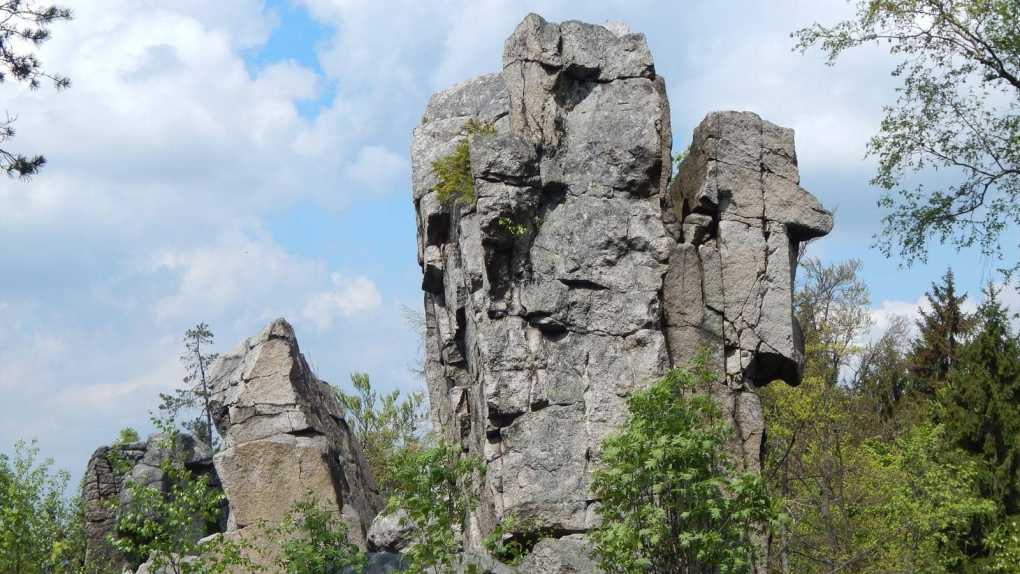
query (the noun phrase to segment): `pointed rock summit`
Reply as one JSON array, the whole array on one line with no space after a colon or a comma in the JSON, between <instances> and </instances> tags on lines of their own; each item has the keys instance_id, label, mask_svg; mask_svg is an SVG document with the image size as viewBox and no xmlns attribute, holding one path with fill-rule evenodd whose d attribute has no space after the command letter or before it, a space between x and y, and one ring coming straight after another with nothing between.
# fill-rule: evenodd
<instances>
[{"instance_id":1,"label":"pointed rock summit","mask_svg":"<svg viewBox=\"0 0 1020 574\"><path fill-rule=\"evenodd\" d=\"M256 336L246 340L235 350L220 357L211 369L211 404L214 421L223 439L223 447L213 458L229 503L228 531L242 530L263 520L270 524L276 523L310 490L321 502L337 508L350 530L352 541L365 548L367 531L381 504L375 483L348 426L343 418L343 409L330 386L316 377L301 353L292 327L284 319L277 319Z\"/></svg>"}]
</instances>

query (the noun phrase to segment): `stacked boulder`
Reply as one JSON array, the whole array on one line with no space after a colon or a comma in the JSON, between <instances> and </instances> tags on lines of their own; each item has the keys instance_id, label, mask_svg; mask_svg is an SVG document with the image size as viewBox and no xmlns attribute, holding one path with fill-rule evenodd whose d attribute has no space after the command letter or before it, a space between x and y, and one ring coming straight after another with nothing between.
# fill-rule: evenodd
<instances>
[{"instance_id":1,"label":"stacked boulder","mask_svg":"<svg viewBox=\"0 0 1020 574\"><path fill-rule=\"evenodd\" d=\"M473 79L432 96L414 136L412 147L413 192L425 297L427 382L434 423L444 436L486 460L488 468L481 504L465 537L472 547L507 515L539 525L552 536L541 544L544 572L573 567L585 532L598 524L597 502L588 488L603 439L626 420L626 396L701 355L719 376L712 390L735 427L734 451L746 468L758 468L764 426L756 389L776 379L799 384L802 347L792 312L792 288L799 243L830 231L832 218L799 184L792 130L777 127L748 112L711 113L698 129L677 177L671 177L671 133L664 79L657 75L644 37L617 25L602 27L576 22L552 23L529 14L505 43L502 73ZM468 138L471 196L441 197L434 163L454 152ZM492 127L469 138L465 127L478 124Z\"/></svg>"}]
</instances>

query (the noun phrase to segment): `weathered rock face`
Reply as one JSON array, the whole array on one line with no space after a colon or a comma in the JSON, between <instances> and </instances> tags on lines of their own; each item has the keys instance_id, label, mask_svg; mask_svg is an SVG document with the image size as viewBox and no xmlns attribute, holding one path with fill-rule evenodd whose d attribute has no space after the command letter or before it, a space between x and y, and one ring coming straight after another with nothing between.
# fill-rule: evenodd
<instances>
[{"instance_id":1,"label":"weathered rock face","mask_svg":"<svg viewBox=\"0 0 1020 574\"><path fill-rule=\"evenodd\" d=\"M173 448L169 448L164 435L153 435L143 442L129 443L99 447L90 459L82 481L81 496L84 504L85 524L88 552L91 557L117 568L127 565L128 559L115 550L108 542L107 536L115 532L121 510L130 502L130 493L125 487L125 481L131 481L140 485L157 487L164 492L169 492L170 487L160 465L171 457L181 462L197 476L208 476L212 485L218 488L219 482L212 464L212 453L209 447L188 434L180 433ZM196 534L196 539L210 533L198 530Z\"/></svg>"},{"instance_id":2,"label":"weathered rock face","mask_svg":"<svg viewBox=\"0 0 1020 574\"><path fill-rule=\"evenodd\" d=\"M753 389L777 379L799 385L802 368L803 346L796 321L792 319L792 296L799 243L826 234L832 229L832 217L809 192L800 187L793 131L770 123L749 112L717 112L708 115L695 131L693 141L671 186L671 205L677 219L682 222L682 242L673 253L663 286L664 318L674 364L684 364L705 350L722 381L713 392L730 414L737 433L745 467L758 468L764 429L759 400Z\"/></svg>"},{"instance_id":3,"label":"weathered rock face","mask_svg":"<svg viewBox=\"0 0 1020 574\"><path fill-rule=\"evenodd\" d=\"M550 543L541 572L571 567L577 553L553 551L580 542L569 534L585 532L598 521L588 483L604 437L626 420L625 396L702 353L720 375L714 393L725 406L739 435L739 453L748 468L759 465L762 419L755 388L777 378L797 385L802 352L791 310L791 289L799 241L828 232L832 217L799 185L792 133L748 113L712 113L698 130L679 176L670 183L671 143L668 100L643 36L576 22L553 24L530 14L505 43L502 74L479 77L433 96L415 133L412 148L413 182L427 326L426 373L434 422L447 438L484 457L489 467L481 505L467 538L472 545L507 513L560 533L559 545ZM469 119L493 124L497 135L472 137L469 143L475 202L444 204L438 199L432 163L454 150Z\"/></svg>"},{"instance_id":4,"label":"weathered rock face","mask_svg":"<svg viewBox=\"0 0 1020 574\"><path fill-rule=\"evenodd\" d=\"M336 507L349 527L352 541L365 548L367 530L381 505L374 481L343 417L343 409L331 388L314 375L300 351L292 327L280 318L267 326L260 334L245 341L233 352L221 356L211 368L211 406L215 423L223 439L223 448L213 458L230 506L229 531L241 530L262 520L270 524L278 522L310 490L321 503Z\"/></svg>"}]
</instances>

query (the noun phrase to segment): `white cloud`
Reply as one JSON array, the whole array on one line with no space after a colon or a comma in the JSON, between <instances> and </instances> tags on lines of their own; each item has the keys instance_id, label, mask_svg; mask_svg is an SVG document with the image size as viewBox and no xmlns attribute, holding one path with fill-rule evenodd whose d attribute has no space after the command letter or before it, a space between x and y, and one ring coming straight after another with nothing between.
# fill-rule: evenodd
<instances>
[{"instance_id":1,"label":"white cloud","mask_svg":"<svg viewBox=\"0 0 1020 574\"><path fill-rule=\"evenodd\" d=\"M396 181L406 181L410 163L403 157L383 147L375 145L369 145L360 149L356 158L349 169L351 180L368 188L370 192L377 193L384 192L388 189L387 184L391 184Z\"/></svg>"},{"instance_id":2,"label":"white cloud","mask_svg":"<svg viewBox=\"0 0 1020 574\"><path fill-rule=\"evenodd\" d=\"M337 317L349 317L356 314L376 309L381 305L382 299L377 287L372 281L361 275L347 281L337 273L332 273L331 278L334 288L329 291L314 294L308 301L303 310L303 317L312 322L321 330L330 328Z\"/></svg>"},{"instance_id":3,"label":"white cloud","mask_svg":"<svg viewBox=\"0 0 1020 574\"><path fill-rule=\"evenodd\" d=\"M258 230L251 231L233 230L223 234L213 242L197 247L177 250L168 248L155 256L151 271L169 270L176 279L177 286L174 292L156 301L153 312L158 320L188 319L197 323L202 317L221 316L228 313L241 314L267 320L284 310L286 299L308 289L317 277L325 276L325 268L320 264L292 256L275 244L267 234Z\"/></svg>"}]
</instances>

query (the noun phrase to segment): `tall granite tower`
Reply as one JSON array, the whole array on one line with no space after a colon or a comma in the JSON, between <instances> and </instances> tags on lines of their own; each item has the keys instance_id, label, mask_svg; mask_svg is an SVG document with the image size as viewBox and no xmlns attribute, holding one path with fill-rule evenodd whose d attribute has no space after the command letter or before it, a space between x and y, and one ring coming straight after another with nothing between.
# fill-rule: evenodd
<instances>
[{"instance_id":1,"label":"tall granite tower","mask_svg":"<svg viewBox=\"0 0 1020 574\"><path fill-rule=\"evenodd\" d=\"M757 388L776 380L799 384L803 349L792 313L792 290L799 243L830 232L832 216L800 185L792 131L745 112L712 112L699 126L676 176L672 176L670 115L664 79L657 75L644 37L615 24L604 27L574 22L555 24L529 14L505 43L502 73L475 78L434 95L413 135L413 182L427 326L426 373L434 423L444 436L487 460L488 470L480 507L467 534L471 545L509 513L542 525L566 546L599 521L589 484L603 438L625 421L627 395L702 354L719 377L711 390L735 428L734 452L746 468L758 468L764 427ZM441 201L433 162L454 152L467 140L474 197ZM469 123L493 127L469 138L464 133Z\"/></svg>"}]
</instances>

